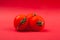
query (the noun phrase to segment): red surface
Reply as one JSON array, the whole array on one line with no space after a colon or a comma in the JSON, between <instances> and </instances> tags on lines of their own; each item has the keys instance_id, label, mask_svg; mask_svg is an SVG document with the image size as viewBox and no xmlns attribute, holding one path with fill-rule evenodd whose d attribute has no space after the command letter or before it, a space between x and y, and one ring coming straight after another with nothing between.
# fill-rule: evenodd
<instances>
[{"instance_id":1,"label":"red surface","mask_svg":"<svg viewBox=\"0 0 60 40\"><path fill-rule=\"evenodd\" d=\"M13 1L15 0L11 1L13 0L7 1L9 0L2 0L4 1L0 0L0 40L60 40L60 11L59 7L60 9L59 3L60 5L59 0L54 0L56 1L48 0L50 1L46 0L47 1L44 0L43 4L42 2L38 0L39 1L36 0L31 1L33 0L30 1L26 0L27 1L23 0L22 2L22 0L18 1L20 0L17 0ZM31 12L35 12L39 15L42 16L45 20L45 24L46 22L45 27L45 28L43 32L17 32L15 31L13 23L15 16L21 13L25 14L25 15L29 13L33 13ZM30 3L31 2L33 3ZM42 3L42 4L41 5L41 3ZM35 4L36 4L36 5L35 6Z\"/></svg>"}]
</instances>

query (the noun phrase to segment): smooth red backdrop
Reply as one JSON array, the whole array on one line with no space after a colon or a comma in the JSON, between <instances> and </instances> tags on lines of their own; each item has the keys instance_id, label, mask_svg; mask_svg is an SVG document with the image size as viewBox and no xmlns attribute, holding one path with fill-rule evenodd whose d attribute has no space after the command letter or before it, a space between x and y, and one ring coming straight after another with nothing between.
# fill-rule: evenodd
<instances>
[{"instance_id":1,"label":"smooth red backdrop","mask_svg":"<svg viewBox=\"0 0 60 40\"><path fill-rule=\"evenodd\" d=\"M60 0L0 0L0 40L60 40ZM45 20L45 27L43 32L16 32L14 28L13 22L16 15L23 14L27 15L29 13L34 13L35 12L39 15L43 17Z\"/></svg>"}]
</instances>

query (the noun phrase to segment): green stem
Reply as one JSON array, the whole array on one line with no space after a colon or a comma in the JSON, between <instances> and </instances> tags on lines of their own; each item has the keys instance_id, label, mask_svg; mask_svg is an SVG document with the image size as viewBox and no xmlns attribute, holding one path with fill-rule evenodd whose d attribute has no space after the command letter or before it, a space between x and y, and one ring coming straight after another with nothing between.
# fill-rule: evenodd
<instances>
[{"instance_id":1,"label":"green stem","mask_svg":"<svg viewBox=\"0 0 60 40\"><path fill-rule=\"evenodd\" d=\"M21 23L19 24L24 24L26 22L26 18L25 18L19 22Z\"/></svg>"},{"instance_id":2,"label":"green stem","mask_svg":"<svg viewBox=\"0 0 60 40\"><path fill-rule=\"evenodd\" d=\"M25 18L19 22L18 27L20 27L20 25L25 23L26 22L26 18Z\"/></svg>"},{"instance_id":3,"label":"green stem","mask_svg":"<svg viewBox=\"0 0 60 40\"><path fill-rule=\"evenodd\" d=\"M38 26L42 26L43 25L41 21L37 21L37 24Z\"/></svg>"}]
</instances>

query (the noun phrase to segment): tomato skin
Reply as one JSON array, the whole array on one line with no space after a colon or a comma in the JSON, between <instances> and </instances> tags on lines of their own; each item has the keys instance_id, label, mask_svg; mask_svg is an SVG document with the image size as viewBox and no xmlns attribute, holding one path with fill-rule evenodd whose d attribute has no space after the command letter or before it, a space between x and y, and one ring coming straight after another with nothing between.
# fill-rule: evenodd
<instances>
[{"instance_id":1,"label":"tomato skin","mask_svg":"<svg viewBox=\"0 0 60 40\"><path fill-rule=\"evenodd\" d=\"M35 13L31 13L27 15L28 20L29 20L33 17L37 15Z\"/></svg>"},{"instance_id":2,"label":"tomato skin","mask_svg":"<svg viewBox=\"0 0 60 40\"><path fill-rule=\"evenodd\" d=\"M27 15L28 23L28 28L26 28L30 31L32 31L30 25L30 19L35 16L37 15L33 13L31 13Z\"/></svg>"},{"instance_id":3,"label":"tomato skin","mask_svg":"<svg viewBox=\"0 0 60 40\"><path fill-rule=\"evenodd\" d=\"M27 27L28 21L26 16L24 15L19 15L15 17L14 22L14 26L17 31L25 31ZM20 24L21 22L24 18L26 18L25 22L22 24Z\"/></svg>"},{"instance_id":4,"label":"tomato skin","mask_svg":"<svg viewBox=\"0 0 60 40\"><path fill-rule=\"evenodd\" d=\"M42 31L44 28L45 23L44 19L40 16L35 16L31 18L30 21L30 26L32 31ZM39 20L40 22L40 24L38 26L37 23ZM42 23L42 24L41 25L41 23Z\"/></svg>"}]
</instances>

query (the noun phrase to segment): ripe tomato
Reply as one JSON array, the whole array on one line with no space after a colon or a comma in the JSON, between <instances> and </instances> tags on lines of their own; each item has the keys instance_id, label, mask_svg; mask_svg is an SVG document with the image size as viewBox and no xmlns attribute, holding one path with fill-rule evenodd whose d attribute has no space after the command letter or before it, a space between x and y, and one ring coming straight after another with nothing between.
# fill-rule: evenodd
<instances>
[{"instance_id":1,"label":"ripe tomato","mask_svg":"<svg viewBox=\"0 0 60 40\"><path fill-rule=\"evenodd\" d=\"M30 19L35 16L37 15L35 13L31 13L27 15L28 23L28 27L27 28L30 32L31 30L30 23Z\"/></svg>"},{"instance_id":2,"label":"ripe tomato","mask_svg":"<svg viewBox=\"0 0 60 40\"><path fill-rule=\"evenodd\" d=\"M15 29L18 31L25 31L28 23L27 17L24 15L19 15L15 17L14 22Z\"/></svg>"},{"instance_id":3,"label":"ripe tomato","mask_svg":"<svg viewBox=\"0 0 60 40\"><path fill-rule=\"evenodd\" d=\"M31 18L30 21L30 26L33 32L34 31L42 31L44 27L45 22L43 18L40 16L35 16Z\"/></svg>"}]
</instances>

